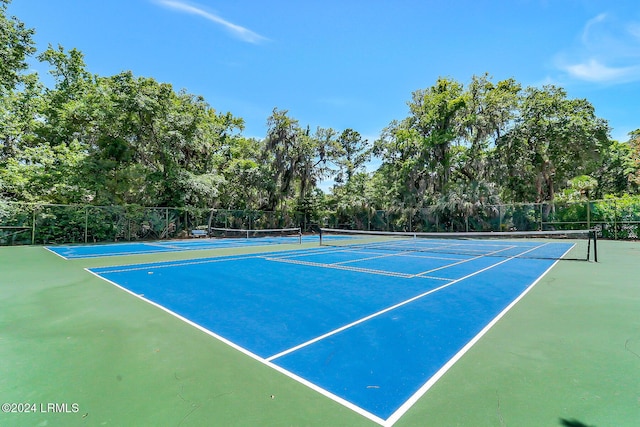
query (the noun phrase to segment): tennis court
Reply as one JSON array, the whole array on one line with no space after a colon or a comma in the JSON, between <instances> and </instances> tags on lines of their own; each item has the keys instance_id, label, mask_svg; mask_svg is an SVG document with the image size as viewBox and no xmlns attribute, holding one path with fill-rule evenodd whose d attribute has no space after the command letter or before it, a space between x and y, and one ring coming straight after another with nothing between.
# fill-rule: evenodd
<instances>
[{"instance_id":1,"label":"tennis court","mask_svg":"<svg viewBox=\"0 0 640 427\"><path fill-rule=\"evenodd\" d=\"M89 244L46 246L47 249L65 259L70 259L147 254L228 248L252 246L264 246L302 243L317 240L312 236L302 236L300 228L288 228L290 229L266 230L257 230L229 230L219 229L228 234L232 233L232 236L218 239L206 238L195 238L183 240L127 242L121 243L95 245Z\"/></svg>"},{"instance_id":2,"label":"tennis court","mask_svg":"<svg viewBox=\"0 0 640 427\"><path fill-rule=\"evenodd\" d=\"M72 383L79 389L66 391L64 399L78 399L82 414L47 414L48 425L93 425L96 419L162 425L222 425L469 425L523 425L561 425L578 420L606 420L604 407L615 401L616 415L608 418L630 420L640 413L640 390L632 388L639 375L622 373L639 362L640 325L637 317L629 318L634 299L640 300L639 292L621 279L611 290L607 307L594 306L604 293L597 285L603 271L614 267L607 256L604 263L561 261L557 259L585 250L584 242L571 240L520 239L443 242L402 238L382 244L379 236L367 242L360 236L326 237L324 246L318 246L318 236L308 236L295 246L241 245L224 240L226 246L193 253L190 249L149 253L130 251L65 259L30 248L17 248L25 259L41 259L61 277L46 285L45 274L30 270L26 262L18 262L17 271L0 281L8 293L1 299L4 324L19 325L34 308L54 301L59 304L33 316L43 329L56 332L47 341L53 350L26 357L46 362L38 374L18 369L3 376L3 400L32 399L20 380L43 378L49 371L65 391ZM602 402L586 401L584 393L573 402L546 402L561 412L539 408L544 393L566 395L583 376L560 385L551 377L544 386L535 361L557 374L565 365L553 366L552 360L592 358L576 352L587 340L598 359L608 355L617 361L598 392ZM133 378L132 390L152 395L134 413L115 407L115 419L103 407L105 400L123 403L122 377ZM0 343L7 361L17 363L19 351L37 344L5 332ZM103 367L94 374L111 380L89 388L87 378L68 380L69 370L55 368L75 363L83 373ZM547 347L529 348L527 357L513 364L513 355L538 342L539 328L549 324ZM590 327L595 336L575 334L565 343L574 318ZM602 341L628 336L620 349L605 353ZM599 313L608 313L607 332L592 326ZM18 425L28 414L2 414L8 425ZM530 407L514 405L533 388L538 395L528 398ZM575 353L560 355L550 347L563 343ZM110 342L118 349L105 347L105 331L116 331ZM622 257L615 260L639 271L633 261ZM63 398L51 388L46 399ZM112 363L127 373L113 375ZM571 363L572 368L591 370L580 363ZM611 312L618 315L613 334ZM20 289L12 287L14 280L25 284ZM601 381L603 372L589 372ZM626 252L637 247L622 243ZM21 327L35 331L38 325ZM593 403L598 410L585 410Z\"/></svg>"},{"instance_id":3,"label":"tennis court","mask_svg":"<svg viewBox=\"0 0 640 427\"><path fill-rule=\"evenodd\" d=\"M382 425L390 425L408 409L412 400L421 395L472 342L551 267L554 261L520 258L535 253L557 257L569 251L574 244L551 242L503 242L471 241L464 244L475 256L441 254L446 249L459 250L461 243L421 242L421 252L406 249L415 239L394 240L390 251L388 242L377 242L372 248L358 243L353 248L342 238L338 247L147 264L98 268L91 272L203 329L262 362L279 370ZM424 250L437 244L435 256ZM507 256L502 260L491 255Z\"/></svg>"}]
</instances>

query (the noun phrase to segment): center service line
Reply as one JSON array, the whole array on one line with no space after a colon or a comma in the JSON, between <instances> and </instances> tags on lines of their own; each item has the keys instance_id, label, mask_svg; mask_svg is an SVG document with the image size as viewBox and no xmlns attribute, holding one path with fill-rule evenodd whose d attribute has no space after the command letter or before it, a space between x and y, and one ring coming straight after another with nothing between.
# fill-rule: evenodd
<instances>
[{"instance_id":1,"label":"center service line","mask_svg":"<svg viewBox=\"0 0 640 427\"><path fill-rule=\"evenodd\" d=\"M548 243L538 246L489 266L446 284L411 298L348 324L303 343L274 355L264 359L270 362L291 353L334 335L374 318L405 305L460 282L511 260L548 244Z\"/></svg>"}]
</instances>

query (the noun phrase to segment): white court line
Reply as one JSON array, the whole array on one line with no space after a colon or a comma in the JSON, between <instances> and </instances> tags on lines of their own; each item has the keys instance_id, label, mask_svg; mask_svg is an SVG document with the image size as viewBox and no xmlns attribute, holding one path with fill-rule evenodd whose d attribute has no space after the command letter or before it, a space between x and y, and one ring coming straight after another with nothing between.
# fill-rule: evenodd
<instances>
[{"instance_id":1,"label":"white court line","mask_svg":"<svg viewBox=\"0 0 640 427\"><path fill-rule=\"evenodd\" d=\"M260 252L236 255L225 255L213 256L205 258L194 258L185 260L161 261L146 263L142 264L138 262L133 264L126 264L118 266L112 266L113 270L100 271L98 274L107 273L115 273L133 271L152 269L176 267L230 261L258 258L262 258L267 259L278 254L285 254L293 251L289 250L283 251ZM107 267L90 267L95 269L104 268L109 268Z\"/></svg>"},{"instance_id":2,"label":"white court line","mask_svg":"<svg viewBox=\"0 0 640 427\"><path fill-rule=\"evenodd\" d=\"M326 390L304 378L297 375L265 359L204 327L157 303L146 298L142 294L138 294L92 271L88 268L84 270L93 275L141 300L154 306L220 341L227 345L261 363L285 375L319 393L332 400L375 422L380 425L384 425L385 421L379 417L340 397Z\"/></svg>"},{"instance_id":3,"label":"white court line","mask_svg":"<svg viewBox=\"0 0 640 427\"><path fill-rule=\"evenodd\" d=\"M171 249L180 250L184 250L185 247L175 246L170 244L154 243L148 242L150 243L143 242L142 244L146 246L156 247L160 248Z\"/></svg>"},{"instance_id":4,"label":"white court line","mask_svg":"<svg viewBox=\"0 0 640 427\"><path fill-rule=\"evenodd\" d=\"M437 271L455 266L472 261L486 257L492 256L498 253L503 251L512 249L517 246L511 246L485 254L481 255L468 259L463 260L443 266L429 270L413 275L413 277L419 277L432 272Z\"/></svg>"},{"instance_id":5,"label":"white court line","mask_svg":"<svg viewBox=\"0 0 640 427\"><path fill-rule=\"evenodd\" d=\"M163 261L153 264L141 266L139 264L135 264L130 267L128 266L122 266L122 268L117 268L110 270L101 271L95 274L105 274L116 273L154 269L176 267L186 266L219 262L240 260L256 258L262 258L262 256L254 254L249 255L235 256L223 256L214 258L210 258L202 260L172 261ZM95 269L101 268L99 266Z\"/></svg>"},{"instance_id":6,"label":"white court line","mask_svg":"<svg viewBox=\"0 0 640 427\"><path fill-rule=\"evenodd\" d=\"M341 265L358 262L386 258L392 257L396 257L402 255L402 252L398 253L393 253L374 256L363 258L358 258L358 259L343 261L330 264L332 265Z\"/></svg>"},{"instance_id":7,"label":"white court line","mask_svg":"<svg viewBox=\"0 0 640 427\"><path fill-rule=\"evenodd\" d=\"M361 272L378 275L407 278L411 278L411 275L408 274L383 270L379 270L364 268L335 264L330 264L299 260L284 258L265 258L265 260L284 263L317 267L347 271Z\"/></svg>"},{"instance_id":8,"label":"white court line","mask_svg":"<svg viewBox=\"0 0 640 427\"><path fill-rule=\"evenodd\" d=\"M429 388L483 335L550 270L558 261L557 261L518 298L488 325L411 397L385 421L379 417L303 378L271 362L277 358L283 356L285 352L266 358L261 357L192 321L170 310L165 307L129 290L100 275L107 272L96 273L85 267L89 273L160 309L211 336L259 362L283 374L372 421L384 427L390 427L423 396ZM461 281L518 257L514 256L501 261L441 287L365 318L351 324L353 326L388 311ZM245 258L265 258L263 254L255 254ZM206 262L213 262L225 260L230 257L220 257ZM304 346L300 345L286 352L287 354ZM323 337L318 337L314 342L318 341ZM339 330L347 329L348 325ZM322 336L329 336L329 333ZM523 255L527 251L518 255ZM271 255L276 254L272 251Z\"/></svg>"},{"instance_id":9,"label":"white court line","mask_svg":"<svg viewBox=\"0 0 640 427\"><path fill-rule=\"evenodd\" d=\"M429 295L449 287L453 285L497 266L505 263L526 253L548 244L548 242L535 248L530 249L515 256L507 258L499 262L469 274L461 278L452 281L446 284L428 291L384 309L326 333L310 340L271 356L265 360L272 361L279 358L329 337L356 326L367 321L380 316L386 313L401 307Z\"/></svg>"},{"instance_id":10,"label":"white court line","mask_svg":"<svg viewBox=\"0 0 640 427\"><path fill-rule=\"evenodd\" d=\"M43 246L44 249L47 250L52 253L64 259L64 260L68 260L70 259L66 257L59 253L58 253L46 246Z\"/></svg>"},{"instance_id":11,"label":"white court line","mask_svg":"<svg viewBox=\"0 0 640 427\"><path fill-rule=\"evenodd\" d=\"M397 277L408 278L413 278L418 277L449 281L456 280L444 278L425 276L430 273L455 266L482 258L486 256L492 256L500 252L513 249L517 246L509 246L492 252L466 259L461 260L449 258L444 258L447 260L455 260L456 262L436 268L418 273L412 274L365 268L349 266L345 265L359 262L392 257L410 257L412 252L396 252L368 257L332 263L324 263L300 260L293 260L292 257L301 257L305 255L295 255L291 257L282 257L276 258L272 257L264 258L270 261L312 266L318 267L360 272ZM325 253L348 252L352 251L331 251ZM425 259L429 257L422 257L413 255L413 257ZM374 254L372 252L361 252L367 254ZM322 252L317 252L312 255L322 254ZM357 251L353 251L356 253L362 253Z\"/></svg>"},{"instance_id":12,"label":"white court line","mask_svg":"<svg viewBox=\"0 0 640 427\"><path fill-rule=\"evenodd\" d=\"M292 254L288 254L280 258L299 258L321 254L342 253L352 253L368 255L380 255L380 251L388 252L389 251L382 248L375 252L375 248L368 250L362 246L354 246L350 247L346 246L334 247L330 247L333 248L328 250L329 246L324 246L317 249L308 249ZM394 253L406 257L411 257L423 259L431 259L453 261L457 261L461 258L457 258L442 256L437 256L429 255L425 252L423 253L419 251L403 251Z\"/></svg>"},{"instance_id":13,"label":"white court line","mask_svg":"<svg viewBox=\"0 0 640 427\"><path fill-rule=\"evenodd\" d=\"M476 343L529 292L561 259L558 259L546 270L528 287L490 322L474 337L456 354L444 365L419 389L382 424L385 427L390 427L402 417L430 388ZM572 245L562 256L563 257L572 250L575 245ZM549 243L530 249L534 250Z\"/></svg>"}]
</instances>

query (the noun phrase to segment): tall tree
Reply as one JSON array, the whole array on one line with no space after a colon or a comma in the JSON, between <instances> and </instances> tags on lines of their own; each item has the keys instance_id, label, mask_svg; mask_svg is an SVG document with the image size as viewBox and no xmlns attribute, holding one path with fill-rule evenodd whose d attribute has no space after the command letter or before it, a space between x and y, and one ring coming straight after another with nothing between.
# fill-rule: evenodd
<instances>
[{"instance_id":1,"label":"tall tree","mask_svg":"<svg viewBox=\"0 0 640 427\"><path fill-rule=\"evenodd\" d=\"M180 92L176 93L170 84L157 83L154 79L134 77L129 71L109 78L100 78L98 92L101 107L95 110L95 133L85 167L88 181L95 177L99 180L94 187L97 192L104 188L103 197L116 197L111 203L136 203L145 204L210 206L216 203L219 185L222 181L215 154L236 137L235 132L243 126L242 121L229 114L218 114L205 103L203 98Z\"/></svg>"},{"instance_id":2,"label":"tall tree","mask_svg":"<svg viewBox=\"0 0 640 427\"><path fill-rule=\"evenodd\" d=\"M23 73L28 67L26 59L36 51L33 39L34 30L26 28L24 24L18 18L11 16L7 16L7 7L10 3L10 0L0 0L0 59L0 94L12 90L22 81Z\"/></svg>"},{"instance_id":3,"label":"tall tree","mask_svg":"<svg viewBox=\"0 0 640 427\"><path fill-rule=\"evenodd\" d=\"M275 108L267 121L268 130L262 159L269 165L269 171L272 177L268 189L269 195L267 205L264 207L268 210L275 210L291 194L298 167L301 160L299 149L300 141L304 135L298 121L288 116L288 111Z\"/></svg>"},{"instance_id":4,"label":"tall tree","mask_svg":"<svg viewBox=\"0 0 640 427\"><path fill-rule=\"evenodd\" d=\"M596 168L600 156L610 143L608 136L609 130L606 121L597 117L594 108L586 99L567 99L565 90L554 86L545 86L541 88L527 88L519 106L519 115L513 128L498 141L495 161L501 168L497 178L502 180L510 199L516 201L533 201L540 202L553 200L556 191L566 184L568 180L576 176L591 174Z\"/></svg>"},{"instance_id":5,"label":"tall tree","mask_svg":"<svg viewBox=\"0 0 640 427\"><path fill-rule=\"evenodd\" d=\"M631 169L629 172L629 181L636 191L640 190L640 129L637 129L629 134L630 138L628 143L630 150L630 163Z\"/></svg>"},{"instance_id":6,"label":"tall tree","mask_svg":"<svg viewBox=\"0 0 640 427\"><path fill-rule=\"evenodd\" d=\"M461 175L455 179L476 182L491 179L492 164L488 156L502 136L509 130L517 113L517 104L521 86L513 78L493 83L487 73L481 76L473 76L470 83L465 91L465 104L462 114L460 132L458 140L460 148L456 154L458 164L454 169Z\"/></svg>"},{"instance_id":7,"label":"tall tree","mask_svg":"<svg viewBox=\"0 0 640 427\"><path fill-rule=\"evenodd\" d=\"M413 92L412 99L408 104L410 115L401 122L394 121L383 132L382 136L374 145L374 154L380 156L384 162L389 162L393 166L384 170L393 174L392 181L397 180L401 185L397 190L400 203L407 207L420 207L429 203L432 197L444 191L451 177L453 161L452 145L460 132L460 115L465 104L463 85L450 79L439 78L435 85L427 89Z\"/></svg>"},{"instance_id":8,"label":"tall tree","mask_svg":"<svg viewBox=\"0 0 640 427\"><path fill-rule=\"evenodd\" d=\"M625 143L623 142L613 141L610 147L602 153L602 160L600 166L592 175L597 181L596 192L591 194L592 197L601 198L606 195L615 195L619 196L628 193L632 193L636 192L640 185L640 160L634 163L632 142Z\"/></svg>"},{"instance_id":9,"label":"tall tree","mask_svg":"<svg viewBox=\"0 0 640 427\"><path fill-rule=\"evenodd\" d=\"M28 74L24 72L28 69L27 58L35 52L35 44L33 40L34 30L26 28L24 24L18 18L7 15L7 10L10 0L0 0L0 198L13 198L18 197L25 192L30 193L20 174L16 175L19 167L19 162L16 158L31 137L36 115L35 111L38 107L38 99L41 88L35 74Z\"/></svg>"},{"instance_id":10,"label":"tall tree","mask_svg":"<svg viewBox=\"0 0 640 427\"><path fill-rule=\"evenodd\" d=\"M431 171L433 189L434 193L441 193L448 183L451 175L451 163L452 159L451 146L459 133L459 123L458 116L465 104L462 84L448 78L439 78L434 86L426 90L419 90L413 93L412 101L408 103L411 114L406 121L409 129L415 130L420 148L421 155Z\"/></svg>"},{"instance_id":11,"label":"tall tree","mask_svg":"<svg viewBox=\"0 0 640 427\"><path fill-rule=\"evenodd\" d=\"M371 149L367 140L364 140L358 132L350 128L343 131L337 139L337 143L339 151L337 160L338 170L335 180L338 184L350 182L354 174L362 170L366 162L370 160L371 156Z\"/></svg>"},{"instance_id":12,"label":"tall tree","mask_svg":"<svg viewBox=\"0 0 640 427\"><path fill-rule=\"evenodd\" d=\"M83 139L88 123L83 114L77 114L80 104L78 100L85 85L90 83L91 78L88 73L78 76L63 76L65 67L72 66L79 70L85 70L81 55L76 51L69 55L60 47L57 51L50 48L38 58L47 61L54 66L52 73L56 79L56 87L42 92L42 87L35 75L23 77L22 91L10 97L10 102L3 104L20 108L20 113L13 108L13 114L6 115L13 118L14 127L4 126L6 137L3 151L6 156L6 173L8 178L3 180L4 192L19 200L42 201L57 203L70 203L82 198L84 190L74 178L77 165L85 154Z\"/></svg>"}]
</instances>

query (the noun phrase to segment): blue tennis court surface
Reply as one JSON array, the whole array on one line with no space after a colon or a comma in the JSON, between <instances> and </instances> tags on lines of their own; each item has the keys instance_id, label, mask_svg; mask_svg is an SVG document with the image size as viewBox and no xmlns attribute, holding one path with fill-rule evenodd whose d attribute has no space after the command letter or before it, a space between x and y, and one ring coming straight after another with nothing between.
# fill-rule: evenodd
<instances>
[{"instance_id":1,"label":"blue tennis court surface","mask_svg":"<svg viewBox=\"0 0 640 427\"><path fill-rule=\"evenodd\" d=\"M114 256L146 254L168 252L213 249L252 246L287 244L295 244L300 242L300 238L296 236L281 237L237 238L209 239L211 238L200 239L142 242L113 243L115 244L48 246L47 249L66 259L88 258ZM316 236L303 236L301 241L318 241Z\"/></svg>"},{"instance_id":2,"label":"blue tennis court surface","mask_svg":"<svg viewBox=\"0 0 640 427\"><path fill-rule=\"evenodd\" d=\"M521 258L518 254L507 257L450 255L437 253L388 251L379 248L323 248L91 269L92 273L188 321L258 360L286 374L382 425L390 426L499 318L554 264L554 260ZM521 256L545 246L564 253L572 247L571 243L539 243L521 248Z\"/></svg>"}]
</instances>

